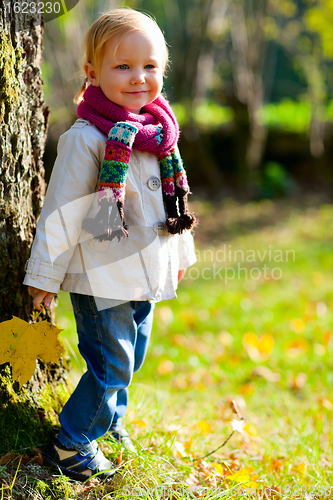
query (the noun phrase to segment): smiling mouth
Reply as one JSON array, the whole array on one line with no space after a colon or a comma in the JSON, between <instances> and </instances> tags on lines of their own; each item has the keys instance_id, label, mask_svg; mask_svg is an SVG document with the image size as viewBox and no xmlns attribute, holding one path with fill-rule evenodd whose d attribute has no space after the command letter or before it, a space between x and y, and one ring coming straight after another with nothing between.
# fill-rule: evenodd
<instances>
[{"instance_id":1,"label":"smiling mouth","mask_svg":"<svg viewBox=\"0 0 333 500\"><path fill-rule=\"evenodd\" d=\"M127 92L128 94L135 95L140 95L145 93L148 91L133 91L131 92Z\"/></svg>"}]
</instances>

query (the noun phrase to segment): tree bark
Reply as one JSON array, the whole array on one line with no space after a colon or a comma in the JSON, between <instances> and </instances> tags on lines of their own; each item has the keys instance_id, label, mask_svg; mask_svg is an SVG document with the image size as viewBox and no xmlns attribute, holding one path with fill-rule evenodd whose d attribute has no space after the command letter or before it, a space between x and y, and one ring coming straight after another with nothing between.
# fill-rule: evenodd
<instances>
[{"instance_id":1,"label":"tree bark","mask_svg":"<svg viewBox=\"0 0 333 500\"><path fill-rule=\"evenodd\" d=\"M22 285L24 274L24 265L29 255L37 219L39 215L45 189L42 159L46 137L49 111L43 100L41 72L40 66L42 61L42 25L32 26L28 30L15 31L15 26L20 25L20 14L15 14L12 10L10 16L6 7L7 2L0 0L0 11L5 10L7 19L2 18L0 46L0 129L1 133L0 154L0 177L1 201L0 224L1 231L0 250L1 259L0 276L1 289L0 300L0 321L8 319L14 314L28 321L31 313L31 302L28 297L27 288Z\"/></svg>"},{"instance_id":2,"label":"tree bark","mask_svg":"<svg viewBox=\"0 0 333 500\"><path fill-rule=\"evenodd\" d=\"M249 127L246 147L245 160L239 167L240 185L246 186L250 195L255 194L256 186L259 179L259 171L265 150L267 135L267 128L260 119L260 112L264 99L264 90L262 77L265 48L265 37L261 27L267 6L267 0L261 0L257 2L246 2L242 0L236 0L230 4L232 51L232 58L235 82L236 96L238 100L248 108Z\"/></svg>"},{"instance_id":3,"label":"tree bark","mask_svg":"<svg viewBox=\"0 0 333 500\"><path fill-rule=\"evenodd\" d=\"M42 158L46 139L49 111L43 100L41 71L43 22L35 16L30 18L20 12L15 13L13 0L0 1L0 203L0 322L11 319L13 315L28 321L32 319L32 301L23 283L25 263L29 256L37 221L45 193L44 172ZM56 422L56 416L51 407L59 406L57 392L65 391L64 366L56 367L38 362L34 378L19 391L12 381L9 365L1 365L0 370L0 454L10 450L41 443L52 423ZM38 319L51 318L53 312L49 311Z\"/></svg>"}]
</instances>

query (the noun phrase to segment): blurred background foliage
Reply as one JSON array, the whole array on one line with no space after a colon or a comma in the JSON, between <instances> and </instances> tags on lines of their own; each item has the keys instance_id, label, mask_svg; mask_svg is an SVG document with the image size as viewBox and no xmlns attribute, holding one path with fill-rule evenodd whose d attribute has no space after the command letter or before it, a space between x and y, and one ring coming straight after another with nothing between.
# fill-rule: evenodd
<instances>
[{"instance_id":1,"label":"blurred background foliage","mask_svg":"<svg viewBox=\"0 0 333 500\"><path fill-rule=\"evenodd\" d=\"M247 199L270 198L286 195L297 195L314 190L330 194L333 184L333 65L333 0L129 0L121 2L114 0L82 0L66 15L45 24L43 73L45 99L51 109L51 120L45 158L46 177L49 177L55 157L58 138L76 120L76 106L72 100L81 85L83 76L79 74L82 38L89 25L103 12L121 6L128 6L153 15L164 32L170 51L171 64L165 79L165 92L174 109L182 128L180 147L189 175L193 192L199 196L214 198L235 197Z\"/></svg>"}]
</instances>

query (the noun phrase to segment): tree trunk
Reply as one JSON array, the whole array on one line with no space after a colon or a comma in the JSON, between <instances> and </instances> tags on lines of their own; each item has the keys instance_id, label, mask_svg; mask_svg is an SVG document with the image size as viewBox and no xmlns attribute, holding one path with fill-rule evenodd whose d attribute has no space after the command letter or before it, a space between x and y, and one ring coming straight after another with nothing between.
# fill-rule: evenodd
<instances>
[{"instance_id":1,"label":"tree trunk","mask_svg":"<svg viewBox=\"0 0 333 500\"><path fill-rule=\"evenodd\" d=\"M30 17L14 10L14 5L19 6L20 2L0 0L0 181L0 322L10 319L14 315L28 321L32 319L32 301L27 292L27 287L22 284L24 276L24 265L29 256L37 221L45 193L44 172L42 160L47 130L49 110L43 99L41 73L43 24L41 19ZM41 443L52 423L56 422L56 416L51 407L59 406L57 394L65 391L64 366L59 367L38 363L33 379L19 391L12 381L9 365L1 365L0 370L0 453ZM52 312L48 311L41 319L52 318Z\"/></svg>"},{"instance_id":2,"label":"tree trunk","mask_svg":"<svg viewBox=\"0 0 333 500\"><path fill-rule=\"evenodd\" d=\"M267 6L267 0L262 0L255 2L248 2L244 0L236 0L230 4L232 51L233 70L235 81L236 97L242 104L247 106L249 123L245 157L241 156L242 162L239 166L240 186L247 186L248 194L252 196L256 195L256 187L259 181L261 165L265 150L267 135L267 127L261 122L260 111L264 101L263 65L265 50L265 38L262 28L262 21L265 15Z\"/></svg>"}]
</instances>

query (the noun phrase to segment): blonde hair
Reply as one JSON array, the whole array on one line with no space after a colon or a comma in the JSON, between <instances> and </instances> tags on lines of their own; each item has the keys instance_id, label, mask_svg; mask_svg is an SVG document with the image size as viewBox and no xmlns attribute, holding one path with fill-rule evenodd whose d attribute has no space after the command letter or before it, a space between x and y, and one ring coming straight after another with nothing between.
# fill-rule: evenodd
<instances>
[{"instance_id":1,"label":"blonde hair","mask_svg":"<svg viewBox=\"0 0 333 500\"><path fill-rule=\"evenodd\" d=\"M85 76L84 65L89 62L94 66L98 78L99 76L105 43L112 37L117 37L116 51L119 45L124 38L131 33L137 31L141 32L154 31L164 44L165 50L163 59L164 71L168 63L168 50L166 42L162 32L154 19L148 15L129 8L119 8L103 14L91 25L85 35L83 43L83 55L80 74ZM82 99L85 90L87 86L87 77L80 90L74 98L74 102L79 103Z\"/></svg>"}]
</instances>

